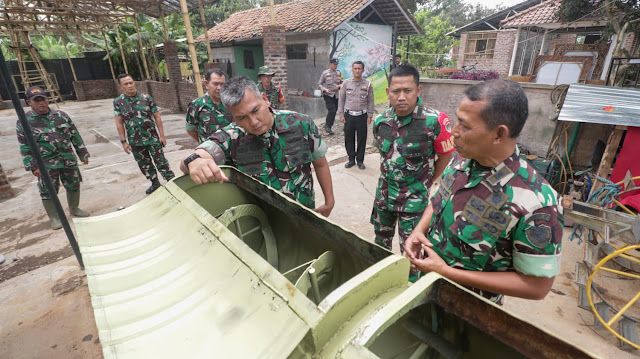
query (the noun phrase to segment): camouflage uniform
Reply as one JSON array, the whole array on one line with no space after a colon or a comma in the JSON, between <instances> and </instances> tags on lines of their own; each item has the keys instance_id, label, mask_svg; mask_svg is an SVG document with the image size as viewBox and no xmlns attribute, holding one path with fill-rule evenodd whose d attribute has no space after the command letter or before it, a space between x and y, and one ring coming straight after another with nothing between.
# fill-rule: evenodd
<instances>
[{"instance_id":1,"label":"camouflage uniform","mask_svg":"<svg viewBox=\"0 0 640 359\"><path fill-rule=\"evenodd\" d=\"M73 151L74 147L78 156L83 162L88 161L89 153L76 127L70 118L64 111L51 110L46 115L39 115L33 111L29 111L26 115L32 130L34 138L40 149L40 153L45 163L46 168L52 180L57 194L61 181L67 192L78 192L82 179L77 163L77 158ZM27 171L32 172L37 169L37 165L32 156L32 151L27 142L22 125L18 120L16 130L24 167ZM42 200L51 198L40 176L37 181Z\"/></svg>"},{"instance_id":2,"label":"camouflage uniform","mask_svg":"<svg viewBox=\"0 0 640 359\"><path fill-rule=\"evenodd\" d=\"M305 206L311 208L315 208L315 203L311 162L324 157L328 147L322 140L317 127L309 116L289 111L275 111L274 116L274 126L264 134L259 136L248 134L239 126L232 124L218 131L198 147L207 150L213 157L216 163L235 166L241 171L280 191Z\"/></svg>"},{"instance_id":3,"label":"camouflage uniform","mask_svg":"<svg viewBox=\"0 0 640 359\"><path fill-rule=\"evenodd\" d=\"M380 174L370 222L374 225L376 243L391 250L395 226L398 221L398 233L400 237L400 248L403 252L403 243L418 223L427 204L434 168L435 154L444 155L453 151L450 130L450 123L446 114L424 107L420 99L413 113L404 117L398 117L392 107L378 115L374 122L373 132L381 157Z\"/></svg>"},{"instance_id":4,"label":"camouflage uniform","mask_svg":"<svg viewBox=\"0 0 640 359\"><path fill-rule=\"evenodd\" d=\"M164 155L154 119L153 114L159 111L151 95L137 93L135 96L127 96L122 94L113 100L114 108L114 115L122 117L127 136L128 141L131 146L133 155L142 173L151 181L157 181L157 176L156 167L167 181L173 178L174 174L170 169L169 164Z\"/></svg>"},{"instance_id":5,"label":"camouflage uniform","mask_svg":"<svg viewBox=\"0 0 640 359\"><path fill-rule=\"evenodd\" d=\"M206 94L194 100L189 105L186 118L186 130L189 132L196 131L198 135L198 142L201 143L205 141L209 136L219 129L224 127L231 123L231 117L223 104L215 104L209 94Z\"/></svg>"},{"instance_id":6,"label":"camouflage uniform","mask_svg":"<svg viewBox=\"0 0 640 359\"><path fill-rule=\"evenodd\" d=\"M273 109L279 109L280 104L279 101L280 88L277 87L271 82L270 86L268 90L263 87L262 83L258 83L258 88L261 94L263 93L267 95L267 97L270 102Z\"/></svg>"},{"instance_id":7,"label":"camouflage uniform","mask_svg":"<svg viewBox=\"0 0 640 359\"><path fill-rule=\"evenodd\" d=\"M481 167L477 162L456 156L443 173L440 187L431 199L434 214L427 235L438 255L451 267L469 270L493 272L506 271L516 271L525 275L540 277L554 277L559 271L559 264L562 234L562 209L558 204L558 195L553 189L533 168L526 160L520 157L517 148L514 154L494 168ZM477 290L481 295L498 302L501 296Z\"/></svg>"}]
</instances>

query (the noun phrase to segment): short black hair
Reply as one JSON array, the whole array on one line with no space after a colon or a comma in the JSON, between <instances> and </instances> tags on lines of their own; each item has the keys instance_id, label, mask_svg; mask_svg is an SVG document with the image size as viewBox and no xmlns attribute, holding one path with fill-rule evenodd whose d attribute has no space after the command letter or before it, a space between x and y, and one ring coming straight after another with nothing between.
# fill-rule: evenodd
<instances>
[{"instance_id":1,"label":"short black hair","mask_svg":"<svg viewBox=\"0 0 640 359\"><path fill-rule=\"evenodd\" d=\"M118 75L117 78L119 84L121 83L121 79L122 79L126 77L131 77L135 82L135 80L132 75L131 75L127 73L122 73Z\"/></svg>"},{"instance_id":2,"label":"short black hair","mask_svg":"<svg viewBox=\"0 0 640 359\"><path fill-rule=\"evenodd\" d=\"M466 98L472 101L483 101L487 103L480 115L487 125L489 129L493 129L501 125L505 125L509 129L511 138L517 138L525 124L528 116L528 100L521 86L517 82L499 79L494 80L484 81L470 87L465 92Z\"/></svg>"},{"instance_id":3,"label":"short black hair","mask_svg":"<svg viewBox=\"0 0 640 359\"><path fill-rule=\"evenodd\" d=\"M352 67L357 64L361 65L363 70L364 70L365 66L363 62L359 60L357 60L352 63Z\"/></svg>"},{"instance_id":4,"label":"short black hair","mask_svg":"<svg viewBox=\"0 0 640 359\"><path fill-rule=\"evenodd\" d=\"M220 77L225 77L226 80L226 73L222 70L218 68L214 67L211 67L205 74L205 79L207 82L210 81L212 73Z\"/></svg>"},{"instance_id":5,"label":"short black hair","mask_svg":"<svg viewBox=\"0 0 640 359\"><path fill-rule=\"evenodd\" d=\"M404 77L409 76L413 77L415 82L419 87L420 74L416 67L412 65L408 64L405 64L394 67L388 75L388 83L390 84L393 77Z\"/></svg>"},{"instance_id":6,"label":"short black hair","mask_svg":"<svg viewBox=\"0 0 640 359\"><path fill-rule=\"evenodd\" d=\"M401 60L402 56L398 54L397 53L394 57L394 60L396 58L400 58Z\"/></svg>"}]
</instances>

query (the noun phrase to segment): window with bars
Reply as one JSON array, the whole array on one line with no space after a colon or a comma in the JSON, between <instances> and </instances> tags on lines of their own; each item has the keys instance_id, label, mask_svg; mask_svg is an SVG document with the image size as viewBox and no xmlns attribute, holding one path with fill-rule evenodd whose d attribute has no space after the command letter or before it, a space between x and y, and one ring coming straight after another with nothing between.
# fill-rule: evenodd
<instances>
[{"instance_id":1,"label":"window with bars","mask_svg":"<svg viewBox=\"0 0 640 359\"><path fill-rule=\"evenodd\" d=\"M488 33L469 33L467 39L466 47L465 58L472 59L493 58L495 45L497 36L497 32L492 32Z\"/></svg>"},{"instance_id":2,"label":"window with bars","mask_svg":"<svg viewBox=\"0 0 640 359\"><path fill-rule=\"evenodd\" d=\"M287 59L290 60L306 60L307 58L308 44L304 43L306 44L294 44L286 45Z\"/></svg>"}]
</instances>

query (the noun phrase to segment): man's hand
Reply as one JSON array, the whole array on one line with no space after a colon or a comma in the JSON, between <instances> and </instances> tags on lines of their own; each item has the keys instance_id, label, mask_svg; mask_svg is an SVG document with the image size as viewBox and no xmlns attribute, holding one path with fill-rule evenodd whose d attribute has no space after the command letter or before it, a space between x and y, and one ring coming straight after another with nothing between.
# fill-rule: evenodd
<instances>
[{"instance_id":1,"label":"man's hand","mask_svg":"<svg viewBox=\"0 0 640 359\"><path fill-rule=\"evenodd\" d=\"M414 267L423 272L435 272L444 275L444 273L449 266L447 264L432 248L432 244L427 241L427 243L421 242L421 246L424 251L425 255L423 259L419 259L415 257L409 257L410 262Z\"/></svg>"},{"instance_id":2,"label":"man's hand","mask_svg":"<svg viewBox=\"0 0 640 359\"><path fill-rule=\"evenodd\" d=\"M122 145L125 152L125 153L130 154L131 152L131 146L128 142L124 142Z\"/></svg>"},{"instance_id":3,"label":"man's hand","mask_svg":"<svg viewBox=\"0 0 640 359\"><path fill-rule=\"evenodd\" d=\"M213 159L199 158L189 163L188 168L188 172L192 180L197 184L202 184L212 182L226 182L229 180L226 176L218 166Z\"/></svg>"},{"instance_id":4,"label":"man's hand","mask_svg":"<svg viewBox=\"0 0 640 359\"><path fill-rule=\"evenodd\" d=\"M33 170L32 168L32 172L34 176L39 177L40 177L40 170L38 168L34 168Z\"/></svg>"},{"instance_id":5,"label":"man's hand","mask_svg":"<svg viewBox=\"0 0 640 359\"><path fill-rule=\"evenodd\" d=\"M84 160L83 158L82 163L85 165L89 164L89 159L87 158L85 159Z\"/></svg>"},{"instance_id":6,"label":"man's hand","mask_svg":"<svg viewBox=\"0 0 640 359\"><path fill-rule=\"evenodd\" d=\"M345 117L346 116L342 115L340 117L341 122L344 123L345 123Z\"/></svg>"},{"instance_id":7,"label":"man's hand","mask_svg":"<svg viewBox=\"0 0 640 359\"><path fill-rule=\"evenodd\" d=\"M166 137L164 136L160 136L160 140L162 147L165 147L167 142Z\"/></svg>"},{"instance_id":8,"label":"man's hand","mask_svg":"<svg viewBox=\"0 0 640 359\"><path fill-rule=\"evenodd\" d=\"M422 248L422 244L424 240L425 244L428 241L424 233L416 229L415 228L405 241L404 246L404 252L406 257L411 260L412 258L421 259L424 254Z\"/></svg>"},{"instance_id":9,"label":"man's hand","mask_svg":"<svg viewBox=\"0 0 640 359\"><path fill-rule=\"evenodd\" d=\"M369 118L368 116L367 123L369 125L371 125L373 120L373 118L371 115Z\"/></svg>"},{"instance_id":10,"label":"man's hand","mask_svg":"<svg viewBox=\"0 0 640 359\"><path fill-rule=\"evenodd\" d=\"M316 208L315 211L324 216L327 217L329 216L333 208L333 205L330 205L326 203L321 206Z\"/></svg>"}]
</instances>

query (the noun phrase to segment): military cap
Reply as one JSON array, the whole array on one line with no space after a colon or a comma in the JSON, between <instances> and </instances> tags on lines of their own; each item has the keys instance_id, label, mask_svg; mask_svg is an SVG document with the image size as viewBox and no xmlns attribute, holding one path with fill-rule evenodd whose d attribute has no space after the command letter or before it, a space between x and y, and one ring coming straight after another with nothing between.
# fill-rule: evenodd
<instances>
[{"instance_id":1,"label":"military cap","mask_svg":"<svg viewBox=\"0 0 640 359\"><path fill-rule=\"evenodd\" d=\"M40 87L36 86L31 86L25 93L25 95L27 100L31 100L37 97L47 98L46 92Z\"/></svg>"},{"instance_id":2,"label":"military cap","mask_svg":"<svg viewBox=\"0 0 640 359\"><path fill-rule=\"evenodd\" d=\"M276 75L275 74L275 72L270 70L271 69L267 66L261 66L259 69L257 76L259 77L263 75L272 76Z\"/></svg>"}]
</instances>

